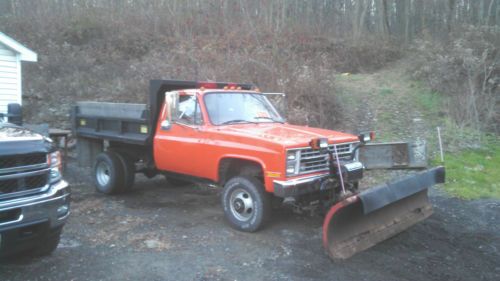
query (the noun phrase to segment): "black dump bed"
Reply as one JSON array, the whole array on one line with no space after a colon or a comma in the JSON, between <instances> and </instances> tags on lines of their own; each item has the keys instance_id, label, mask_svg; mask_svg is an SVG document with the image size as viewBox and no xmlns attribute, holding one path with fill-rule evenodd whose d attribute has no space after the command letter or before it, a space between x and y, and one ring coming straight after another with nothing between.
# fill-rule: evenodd
<instances>
[{"instance_id":1,"label":"black dump bed","mask_svg":"<svg viewBox=\"0 0 500 281\"><path fill-rule=\"evenodd\" d=\"M72 108L72 117L73 129L75 136L80 137L108 140L140 145L149 145L152 143L160 108L163 103L165 92L183 89L192 89L204 87L208 89L219 89L228 86L235 86L245 90L251 90L254 85L248 84L241 84L221 82L205 82L191 81L169 80L151 80L149 87L149 104L143 104L121 103L97 102L79 102Z\"/></svg>"}]
</instances>

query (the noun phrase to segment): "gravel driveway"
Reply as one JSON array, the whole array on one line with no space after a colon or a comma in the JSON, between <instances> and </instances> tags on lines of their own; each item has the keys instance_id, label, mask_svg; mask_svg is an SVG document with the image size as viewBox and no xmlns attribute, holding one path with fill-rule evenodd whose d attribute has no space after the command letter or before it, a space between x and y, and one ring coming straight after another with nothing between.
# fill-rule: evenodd
<instances>
[{"instance_id":1,"label":"gravel driveway","mask_svg":"<svg viewBox=\"0 0 500 281\"><path fill-rule=\"evenodd\" d=\"M82 170L70 165L67 178L73 185L73 197L72 214L64 230L63 237L58 249L49 257L35 259L21 258L0 266L0 280L240 280L458 280L500 280L500 201L489 200L465 201L448 197L438 189L432 189L430 193L435 212L429 219L390 239L346 261L333 263L322 250L321 231L322 218L296 214L285 207L276 211L270 224L263 230L252 234L239 232L230 228L224 220L217 189L195 185L180 187L169 186L160 176L151 180L139 179L132 193L116 196L106 196L96 193L89 181L88 170Z\"/></svg>"}]
</instances>

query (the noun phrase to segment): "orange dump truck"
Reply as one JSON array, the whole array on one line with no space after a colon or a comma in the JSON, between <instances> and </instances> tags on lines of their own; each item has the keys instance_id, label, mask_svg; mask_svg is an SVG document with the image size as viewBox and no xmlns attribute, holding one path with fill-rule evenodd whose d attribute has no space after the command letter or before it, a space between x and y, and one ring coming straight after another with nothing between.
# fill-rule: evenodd
<instances>
[{"instance_id":1,"label":"orange dump truck","mask_svg":"<svg viewBox=\"0 0 500 281\"><path fill-rule=\"evenodd\" d=\"M440 167L424 171L416 175L362 191L358 190L358 182L362 179L364 167L358 160L358 149L374 137L370 133L355 135L335 131L288 124L268 99L267 95L248 84L163 80L151 80L149 104L81 102L74 107L72 116L75 135L78 137L80 161L93 165L96 189L101 192L111 194L125 191L133 185L136 172L151 177L161 173L173 183L198 182L214 184L222 188L221 202L227 220L231 226L241 231L252 232L262 227L271 214L271 202L283 200L305 208L316 206L327 213L324 223L323 237L325 248L332 258L346 258L387 238L428 217L433 212L427 197L427 188L444 180L444 168Z\"/></svg>"}]
</instances>

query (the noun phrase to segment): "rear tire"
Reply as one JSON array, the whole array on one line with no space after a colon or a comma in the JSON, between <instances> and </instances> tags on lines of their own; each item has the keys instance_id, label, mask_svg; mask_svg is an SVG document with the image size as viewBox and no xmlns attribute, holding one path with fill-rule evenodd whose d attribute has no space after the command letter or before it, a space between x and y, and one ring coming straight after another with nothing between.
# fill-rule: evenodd
<instances>
[{"instance_id":1,"label":"rear tire","mask_svg":"<svg viewBox=\"0 0 500 281\"><path fill-rule=\"evenodd\" d=\"M125 170L119 155L112 151L108 151L99 154L96 158L96 161L94 167L94 177L96 190L103 193L108 194L115 194L120 192L124 190L125 180Z\"/></svg>"},{"instance_id":2,"label":"rear tire","mask_svg":"<svg viewBox=\"0 0 500 281\"><path fill-rule=\"evenodd\" d=\"M222 195L222 203L225 215L226 218L232 227L238 230L246 232L254 232L261 228L269 218L271 211L271 202L269 194L265 192L264 187L259 181L254 178L250 178L238 176L231 179L225 184Z\"/></svg>"},{"instance_id":3,"label":"rear tire","mask_svg":"<svg viewBox=\"0 0 500 281\"><path fill-rule=\"evenodd\" d=\"M118 157L122 165L124 174L124 178L123 191L126 191L131 190L135 181L135 165L133 161L128 157L122 154L117 153L117 157Z\"/></svg>"}]
</instances>

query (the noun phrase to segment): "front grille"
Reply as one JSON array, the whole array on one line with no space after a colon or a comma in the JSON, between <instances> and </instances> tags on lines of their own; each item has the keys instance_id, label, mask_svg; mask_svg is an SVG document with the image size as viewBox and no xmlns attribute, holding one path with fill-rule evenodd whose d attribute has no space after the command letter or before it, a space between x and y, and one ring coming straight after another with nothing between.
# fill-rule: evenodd
<instances>
[{"instance_id":1,"label":"front grille","mask_svg":"<svg viewBox=\"0 0 500 281\"><path fill-rule=\"evenodd\" d=\"M33 190L41 188L45 186L48 182L48 172L42 174L23 177L11 179L2 180L0 176L0 196L5 194L26 191Z\"/></svg>"},{"instance_id":2,"label":"front grille","mask_svg":"<svg viewBox=\"0 0 500 281\"><path fill-rule=\"evenodd\" d=\"M46 153L32 153L28 154L0 156L0 199L6 199L40 191L43 187L47 186L49 179L49 172Z\"/></svg>"},{"instance_id":3,"label":"front grille","mask_svg":"<svg viewBox=\"0 0 500 281\"><path fill-rule=\"evenodd\" d=\"M299 170L299 174L304 174L322 171L325 171L329 169L328 164L328 154L324 154L320 153L320 151L309 148L300 149L298 160L300 158ZM354 143L347 144L337 144L337 152L339 156L339 160L350 160L353 152ZM329 144L329 150L334 152L334 146Z\"/></svg>"},{"instance_id":4,"label":"front grille","mask_svg":"<svg viewBox=\"0 0 500 281\"><path fill-rule=\"evenodd\" d=\"M17 167L28 166L47 163L47 157L45 153L34 153L30 154L20 155L15 155L1 156L0 159L0 169L14 168Z\"/></svg>"}]
</instances>

